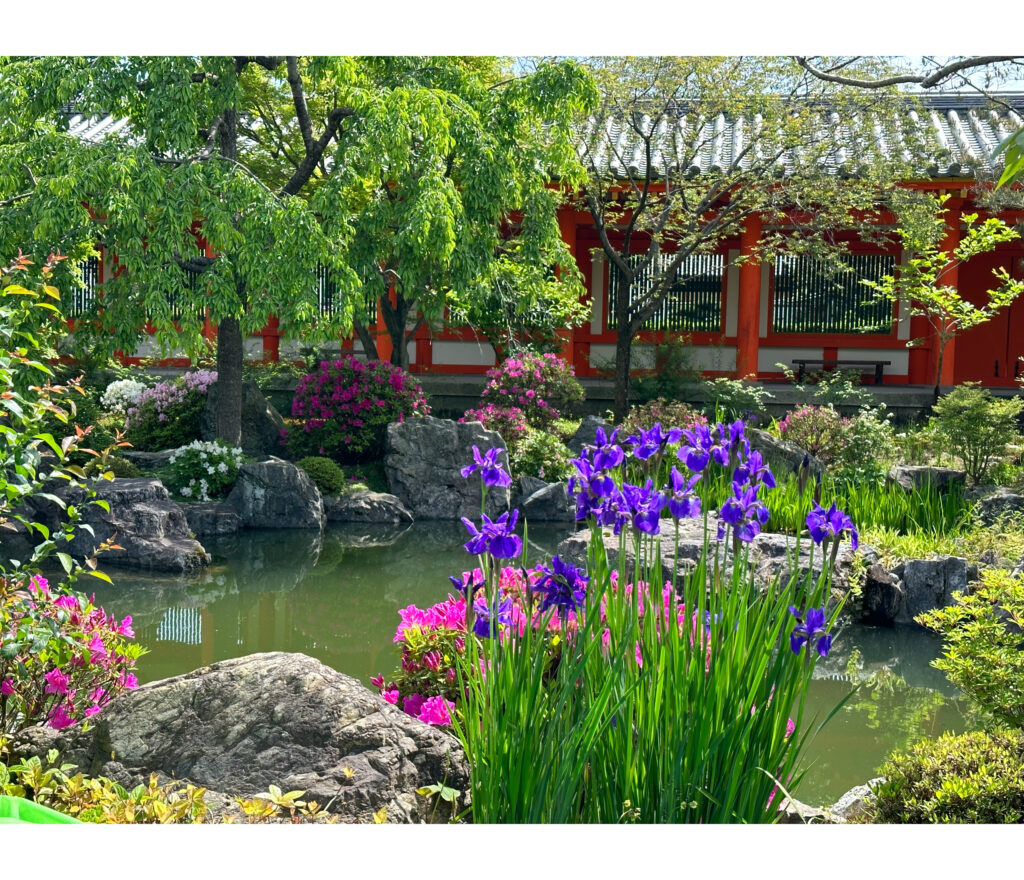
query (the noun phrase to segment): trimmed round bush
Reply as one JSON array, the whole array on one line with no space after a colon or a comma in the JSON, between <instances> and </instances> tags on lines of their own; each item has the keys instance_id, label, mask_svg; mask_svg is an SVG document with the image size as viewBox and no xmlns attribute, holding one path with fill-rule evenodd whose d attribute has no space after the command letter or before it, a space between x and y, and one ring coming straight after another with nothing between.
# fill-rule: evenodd
<instances>
[{"instance_id":1,"label":"trimmed round bush","mask_svg":"<svg viewBox=\"0 0 1024 880\"><path fill-rule=\"evenodd\" d=\"M345 472L332 459L318 456L309 456L298 461L296 465L308 474L323 495L338 495L347 487Z\"/></svg>"},{"instance_id":2,"label":"trimmed round bush","mask_svg":"<svg viewBox=\"0 0 1024 880\"><path fill-rule=\"evenodd\" d=\"M676 427L684 429L691 429L698 425L707 425L707 420L703 414L687 403L676 401L669 401L661 396L647 403L631 407L622 423L620 434L622 439L652 428L657 423L665 429Z\"/></svg>"},{"instance_id":3,"label":"trimmed round bush","mask_svg":"<svg viewBox=\"0 0 1024 880\"><path fill-rule=\"evenodd\" d=\"M879 823L1000 823L1019 823L1024 821L1024 732L1010 729L990 733L980 732L957 735L946 734L935 740L925 740L915 745L908 755L894 754L879 771L888 780L879 787L868 820Z\"/></svg>"},{"instance_id":4,"label":"trimmed round bush","mask_svg":"<svg viewBox=\"0 0 1024 880\"><path fill-rule=\"evenodd\" d=\"M286 443L292 457L298 459L310 456L326 456L343 463L379 458L382 452L387 424L417 415L427 415L430 410L421 387L407 372L386 362L364 362L351 355L346 355L337 360L321 362L317 370L301 378L294 395L291 414L296 423L286 429Z\"/></svg>"},{"instance_id":5,"label":"trimmed round bush","mask_svg":"<svg viewBox=\"0 0 1024 880\"><path fill-rule=\"evenodd\" d=\"M130 461L120 456L111 456L104 461L100 457L93 458L84 466L83 470L86 476L93 477L110 471L116 478L127 478L138 477L140 472L136 465Z\"/></svg>"},{"instance_id":6,"label":"trimmed round bush","mask_svg":"<svg viewBox=\"0 0 1024 880\"><path fill-rule=\"evenodd\" d=\"M561 416L564 410L573 403L582 400L584 396L583 388L575 378L573 368L555 354L540 355L529 353L516 357L511 357L487 373L489 380L481 396L483 404L493 404L499 408L517 407L523 411L531 427L545 428Z\"/></svg>"}]
</instances>

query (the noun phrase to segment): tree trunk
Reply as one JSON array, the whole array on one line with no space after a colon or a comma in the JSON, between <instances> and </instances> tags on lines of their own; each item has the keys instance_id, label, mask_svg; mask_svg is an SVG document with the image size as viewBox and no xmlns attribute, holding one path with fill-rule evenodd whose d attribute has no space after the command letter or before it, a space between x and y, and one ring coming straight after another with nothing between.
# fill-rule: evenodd
<instances>
[{"instance_id":1,"label":"tree trunk","mask_svg":"<svg viewBox=\"0 0 1024 880\"><path fill-rule=\"evenodd\" d=\"M244 355L242 333L238 317L225 317L219 321L217 336L217 411L216 415L217 437L231 446L241 446L242 372ZM225 110L220 131L220 151L222 156L237 161L237 113L234 107ZM241 284L236 283L237 293L244 309L245 291Z\"/></svg>"},{"instance_id":2,"label":"tree trunk","mask_svg":"<svg viewBox=\"0 0 1024 880\"><path fill-rule=\"evenodd\" d=\"M217 411L216 415L217 437L231 446L241 446L241 438L243 341L239 320L235 318L226 318L219 321L217 337Z\"/></svg>"},{"instance_id":3,"label":"tree trunk","mask_svg":"<svg viewBox=\"0 0 1024 880\"><path fill-rule=\"evenodd\" d=\"M632 335L627 328L619 327L616 339L616 351L614 381L614 407L613 412L615 424L620 424L627 414L629 407L630 383L630 368Z\"/></svg>"},{"instance_id":4,"label":"tree trunk","mask_svg":"<svg viewBox=\"0 0 1024 880\"><path fill-rule=\"evenodd\" d=\"M358 318L354 318L353 324L357 336L363 348L365 354L368 360L379 360L379 356L376 342L370 333L368 329Z\"/></svg>"},{"instance_id":5,"label":"tree trunk","mask_svg":"<svg viewBox=\"0 0 1024 880\"><path fill-rule=\"evenodd\" d=\"M390 361L392 365L398 366L407 371L409 367L408 342L406 332L409 314L416 301L406 301L400 292L396 292L394 306L388 297L382 297L381 302L382 313L387 331L392 343L392 352Z\"/></svg>"}]
</instances>

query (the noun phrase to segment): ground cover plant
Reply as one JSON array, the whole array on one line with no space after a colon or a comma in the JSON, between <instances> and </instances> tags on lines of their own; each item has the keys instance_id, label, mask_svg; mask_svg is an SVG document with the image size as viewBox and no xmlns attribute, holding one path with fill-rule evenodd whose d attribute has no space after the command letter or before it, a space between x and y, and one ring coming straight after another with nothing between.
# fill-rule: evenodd
<instances>
[{"instance_id":1,"label":"ground cover plant","mask_svg":"<svg viewBox=\"0 0 1024 880\"><path fill-rule=\"evenodd\" d=\"M586 569L558 557L529 567L514 513L476 523L466 519L467 552L477 557L477 568L451 577L454 592L431 609L403 608L395 638L402 650L402 666L393 676L374 679L386 699L429 724L451 725L462 741L472 768L472 818L486 822L581 822L776 821L772 804L780 791L800 784L799 753L812 727L803 714L803 695L817 657L829 653L837 607L828 605L829 564L819 579L788 577L766 587L755 582L747 559L749 543L767 519L762 493L769 494L775 479L746 441L742 422L687 431L656 427L628 439L599 432L596 446L575 460L571 485L579 518L593 527ZM683 518L703 518L705 549L692 573L663 573L655 542L671 539ZM814 505L806 520L814 550L832 559L847 534L856 546L857 530L843 512ZM732 476L733 493L714 515L702 507L695 488L705 473L720 468ZM494 459L477 451L464 476L481 479L483 489L511 481ZM629 482L627 464L658 475L669 445L685 437L667 481ZM599 528L611 527L622 550L632 545L635 564L610 567Z\"/></svg>"}]
</instances>

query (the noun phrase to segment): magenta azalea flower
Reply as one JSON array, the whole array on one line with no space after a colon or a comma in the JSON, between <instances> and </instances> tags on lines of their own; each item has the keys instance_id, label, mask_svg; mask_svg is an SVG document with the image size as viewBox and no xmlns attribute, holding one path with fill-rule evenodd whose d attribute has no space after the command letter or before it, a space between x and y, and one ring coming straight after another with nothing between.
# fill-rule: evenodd
<instances>
[{"instance_id":1,"label":"magenta azalea flower","mask_svg":"<svg viewBox=\"0 0 1024 880\"><path fill-rule=\"evenodd\" d=\"M70 681L70 677L59 669L55 668L43 676L47 683L43 693L56 694L67 694Z\"/></svg>"},{"instance_id":2,"label":"magenta azalea flower","mask_svg":"<svg viewBox=\"0 0 1024 880\"><path fill-rule=\"evenodd\" d=\"M425 701L424 697L417 692L406 697L403 701L402 708L406 713L415 717L419 716L422 707Z\"/></svg>"},{"instance_id":3,"label":"magenta azalea flower","mask_svg":"<svg viewBox=\"0 0 1024 880\"><path fill-rule=\"evenodd\" d=\"M442 726L451 724L451 712L455 709L455 705L441 696L435 696L423 701L418 716L419 720L431 725Z\"/></svg>"}]
</instances>

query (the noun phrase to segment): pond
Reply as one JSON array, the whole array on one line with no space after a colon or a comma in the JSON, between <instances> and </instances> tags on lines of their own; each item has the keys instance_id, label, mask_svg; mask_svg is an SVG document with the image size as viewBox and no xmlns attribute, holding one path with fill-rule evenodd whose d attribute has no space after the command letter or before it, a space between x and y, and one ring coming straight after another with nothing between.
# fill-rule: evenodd
<instances>
[{"instance_id":1,"label":"pond","mask_svg":"<svg viewBox=\"0 0 1024 880\"><path fill-rule=\"evenodd\" d=\"M139 680L144 682L184 673L216 661L263 651L303 652L366 683L377 673L389 674L398 663L393 638L400 608L412 604L426 607L447 595L448 575L466 569L465 530L459 523L419 523L408 527L331 526L321 534L308 531L246 531L223 539L203 539L215 560L205 571L190 577L163 576L109 568L114 585L97 584L96 598L110 613L133 616L138 641L149 651L139 662ZM806 712L822 721L857 685L856 692L810 743L807 754L814 762L796 796L809 803L831 803L851 787L867 781L892 748L905 748L917 738L966 729L965 707L943 675L928 664L939 654L939 640L916 628L883 629L849 625L837 636L831 655L818 665ZM529 565L551 554L567 533L566 528L530 526Z\"/></svg>"}]
</instances>

